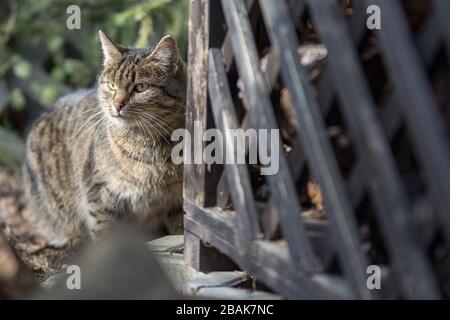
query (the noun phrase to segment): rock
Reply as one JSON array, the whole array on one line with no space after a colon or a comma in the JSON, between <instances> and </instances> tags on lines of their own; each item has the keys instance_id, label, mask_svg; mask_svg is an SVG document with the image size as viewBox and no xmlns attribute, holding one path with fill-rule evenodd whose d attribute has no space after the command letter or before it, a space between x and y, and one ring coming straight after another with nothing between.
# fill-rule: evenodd
<instances>
[{"instance_id":1,"label":"rock","mask_svg":"<svg viewBox=\"0 0 450 320\"><path fill-rule=\"evenodd\" d=\"M17 255L14 249L11 247L3 233L0 230L0 299L21 299L26 298L30 291L36 284L32 275Z\"/></svg>"},{"instance_id":2,"label":"rock","mask_svg":"<svg viewBox=\"0 0 450 320\"><path fill-rule=\"evenodd\" d=\"M246 274L242 272L235 271L233 272L212 272L207 274L199 275L187 282L187 293L191 295L216 299L247 300L264 300L268 299L273 300L282 298L281 296L271 293L247 289L235 288L249 281L249 279Z\"/></svg>"},{"instance_id":3,"label":"rock","mask_svg":"<svg viewBox=\"0 0 450 320\"><path fill-rule=\"evenodd\" d=\"M178 297L166 276L145 243L145 237L129 226L117 226L109 233L95 242L88 245L83 251L79 259L73 263L69 264L59 275L47 280L43 285L52 288L44 293L38 294L33 298L38 299L174 299ZM79 290L75 276L79 275Z\"/></svg>"}]
</instances>

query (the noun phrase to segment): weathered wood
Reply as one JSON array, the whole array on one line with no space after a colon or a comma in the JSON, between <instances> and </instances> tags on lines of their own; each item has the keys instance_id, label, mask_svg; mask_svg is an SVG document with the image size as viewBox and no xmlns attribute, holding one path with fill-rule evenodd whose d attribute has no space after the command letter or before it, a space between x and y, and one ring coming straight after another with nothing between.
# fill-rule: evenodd
<instances>
[{"instance_id":1,"label":"weathered wood","mask_svg":"<svg viewBox=\"0 0 450 320\"><path fill-rule=\"evenodd\" d=\"M187 63L188 71L186 102L186 128L189 132L191 136L190 146L187 139L184 148L184 152L188 152L191 157L188 161L193 161L195 147L203 149L204 145L202 137L206 127L207 117L207 77L209 37L209 0L192 0L190 5L189 14L189 28L188 59ZM183 198L191 201L199 205L205 205L205 167L203 163L198 164L188 163L184 163L184 177ZM198 270L200 269L200 257L203 253L200 239L199 239L185 228L184 235L184 258L187 264ZM194 136L195 126L200 124L201 137Z\"/></svg>"},{"instance_id":2,"label":"weathered wood","mask_svg":"<svg viewBox=\"0 0 450 320\"><path fill-rule=\"evenodd\" d=\"M449 1L443 0L434 0L435 11L435 15L438 22L439 29L441 33L440 36L443 38L446 50L447 57L450 61L450 29L448 25L448 21L450 14L450 5Z\"/></svg>"},{"instance_id":3,"label":"weathered wood","mask_svg":"<svg viewBox=\"0 0 450 320\"><path fill-rule=\"evenodd\" d=\"M212 100L212 108L217 128L222 132L224 139L225 153L234 153L235 160L238 153L244 151L238 147L245 145L245 141L235 141L240 139L235 137L230 130L235 130L239 128L237 117L234 108L229 87L226 78L225 70L222 61L222 57L218 49L211 49L209 53L209 76L208 80L209 88L209 93ZM259 238L261 237L257 214L249 174L245 164L225 164L225 171L227 179L229 185L233 186L230 191L235 208L238 214L238 226L243 232L242 236L252 238Z\"/></svg>"},{"instance_id":4,"label":"weathered wood","mask_svg":"<svg viewBox=\"0 0 450 320\"><path fill-rule=\"evenodd\" d=\"M336 163L317 101L307 75L298 58L297 48L299 44L295 34L295 26L285 17L289 15L286 3L282 0L275 3L270 0L262 0L260 2L273 47L281 61L283 78L289 90L292 99L300 129L299 135L304 150L307 145L309 151L305 153L308 164L319 183L324 200L327 213L330 217L332 234L340 257L340 261L345 271L346 276L352 281L353 288L360 298L371 298L371 293L366 286L366 270L368 263L361 250L356 227L356 222L352 214L352 208Z\"/></svg>"},{"instance_id":5,"label":"weathered wood","mask_svg":"<svg viewBox=\"0 0 450 320\"><path fill-rule=\"evenodd\" d=\"M448 185L450 178L450 151L443 124L437 110L437 105L430 86L427 80L427 76L413 43L403 14L397 1L384 2L379 0L372 3L379 5L384 13L382 22L385 26L377 32L383 49L382 54L386 62L387 67L391 72L392 79L395 84L401 98L399 106L404 114L413 143L416 147L418 157L424 169L427 184L438 210L439 218L447 236L450 242L450 189ZM388 33L389 28L395 29Z\"/></svg>"},{"instance_id":6,"label":"weathered wood","mask_svg":"<svg viewBox=\"0 0 450 320\"><path fill-rule=\"evenodd\" d=\"M367 86L364 80L362 69L358 62L357 54L336 3L331 0L309 1L311 11L314 17L322 22L318 25L318 31L329 51L330 68L341 104L343 113L349 127L352 132L359 156L366 164L365 174L370 181L370 187L377 211L377 216L384 235L389 244L388 248L394 262L394 267L400 277L405 295L411 298L434 298L438 296L437 289L431 274L431 268L420 243L414 239L417 228L414 221L408 217L410 209L387 142L378 120L374 112L375 109ZM347 81L341 81L343 76Z\"/></svg>"},{"instance_id":7,"label":"weathered wood","mask_svg":"<svg viewBox=\"0 0 450 320\"><path fill-rule=\"evenodd\" d=\"M191 157L194 158L194 149L198 150L202 149L204 144L202 138L194 135L194 127L196 123L200 125L200 131L202 135L206 127L207 113L207 75L209 36L209 0L192 0L190 5L189 20L188 70L188 76L186 106L186 128L191 133L192 142L190 145L186 142L183 150L190 150ZM205 168L203 164L184 164L184 198L201 205L205 202Z\"/></svg>"},{"instance_id":8,"label":"weathered wood","mask_svg":"<svg viewBox=\"0 0 450 320\"><path fill-rule=\"evenodd\" d=\"M436 85L435 80L426 78L423 66L434 73L443 48L449 58L448 5L442 0L435 0L431 16L419 15L423 23L411 20L416 38L411 37L397 0L388 2L376 1L382 8L382 30L376 32L380 44L366 27L368 1L354 1L345 10L345 20L340 5L347 6L347 2L330 0L240 1L239 0L208 1L209 14L203 16L208 44L202 49L210 49L210 78L203 72L203 84L208 83L209 91L201 117L206 125L218 128L278 128L277 121L282 125L286 115L295 114L296 125L290 126L285 147L290 149L286 156L281 148L280 173L264 178L269 190L251 173L252 182L245 166L225 167L221 178L203 170L200 194L206 195L197 203L195 199L185 198L185 227L192 250L187 259L198 266L205 251L201 239L212 244L244 270L275 291L289 298L435 298L441 296L435 280L442 281L442 270L436 275L436 268L445 268L436 258L435 248L449 242L448 215L448 197L450 186L445 168L443 177L436 177L448 159L449 150L439 150L449 139L443 132L430 84ZM324 220L315 220L302 211L300 200L309 206L311 199L304 193L306 172L318 182L325 207ZM382 267L382 291L368 292L366 287L366 255ZM311 42L326 48L327 56L318 63L302 66L300 50ZM341 148L326 130L325 123L342 129L343 137L356 157L349 160L340 156ZM281 91L288 87L292 107L289 111L276 109ZM398 141L406 138L407 142L402 148L420 159L416 170L414 159L404 159L397 149ZM374 77L374 65L380 64L380 56L386 65L379 78ZM427 165L424 150L432 150L432 158ZM257 240L260 224L266 240ZM408 114L407 107L413 100L413 105L414 115ZM407 185L410 178L415 184L414 189ZM430 142L440 132L440 140ZM430 250L435 267L431 268ZM435 120L438 126L428 130ZM400 52L408 57L403 62ZM445 96L440 92L440 105ZM433 188L432 179L439 180ZM446 80L439 79L441 88ZM220 205L224 211L210 205ZM402 131L406 122L408 132ZM426 119L417 119L424 113Z\"/></svg>"},{"instance_id":9,"label":"weathered wood","mask_svg":"<svg viewBox=\"0 0 450 320\"><path fill-rule=\"evenodd\" d=\"M217 195L217 206L221 208L221 209L225 209L230 207L232 206L229 189L227 183L227 178L225 172L223 172L217 185L216 191Z\"/></svg>"},{"instance_id":10,"label":"weathered wood","mask_svg":"<svg viewBox=\"0 0 450 320\"><path fill-rule=\"evenodd\" d=\"M261 240L251 241L245 241L239 240L232 218L212 208L200 208L193 204L185 201L184 208L187 213L185 220L185 226L199 237L213 243L223 252L234 260L240 267L249 272L269 286L289 298L306 299L347 299L353 297L350 289L342 284L342 280L324 275L311 278L298 270L292 260L286 247L282 247L276 244ZM264 261L264 267L260 266Z\"/></svg>"},{"instance_id":11,"label":"weathered wood","mask_svg":"<svg viewBox=\"0 0 450 320\"><path fill-rule=\"evenodd\" d=\"M233 51L236 58L236 63L242 77L250 107L250 118L256 129L273 129L277 127L270 103L264 78L260 68L255 46L251 36L250 24L246 15L246 9L242 2L234 1L222 1L224 13L232 40ZM277 174L267 176L272 194L277 206L282 230L288 240L291 255L297 266L302 270L315 271L320 270L320 264L315 257L301 221L297 213L302 210L296 196L294 184L285 157L281 148L273 149L268 145L269 154L276 151L279 155L279 170Z\"/></svg>"},{"instance_id":12,"label":"weathered wood","mask_svg":"<svg viewBox=\"0 0 450 320\"><path fill-rule=\"evenodd\" d=\"M190 231L185 230L184 237L184 259L187 264L196 270L201 272L224 271L233 271L237 269L236 264L210 244L205 243L208 239L203 238L201 239L196 235ZM190 219L187 218L185 218L185 222ZM190 229L189 227L185 229Z\"/></svg>"},{"instance_id":13,"label":"weathered wood","mask_svg":"<svg viewBox=\"0 0 450 320\"><path fill-rule=\"evenodd\" d=\"M233 54L231 44L231 39L229 33L227 33L221 47L221 52L223 59L224 66L227 72L228 72L231 67L233 59ZM245 0L245 5L248 11L251 7L252 7L255 1L256 0Z\"/></svg>"},{"instance_id":14,"label":"weathered wood","mask_svg":"<svg viewBox=\"0 0 450 320\"><path fill-rule=\"evenodd\" d=\"M436 18L432 17L427 22L423 29L419 34L416 40L419 49L426 66L430 67L439 50L437 33L435 32ZM395 106L399 104L400 97L395 90L393 95L389 98L384 109L385 111L381 114L382 122L384 129L389 140L391 140L399 130L402 123L402 117L400 111ZM357 207L360 203L365 190L366 183L368 179L364 179L364 166L363 161L358 159L349 179L348 187L354 207ZM325 67L323 74L318 86L318 99L325 117L330 110L334 98L336 94L329 69ZM358 45L365 30L365 16L362 14L357 14L364 11L360 2L355 2L355 17L352 16L351 23L351 31L353 35L353 41Z\"/></svg>"},{"instance_id":15,"label":"weathered wood","mask_svg":"<svg viewBox=\"0 0 450 320\"><path fill-rule=\"evenodd\" d=\"M201 240L191 232L189 228L185 226L184 231L184 248L185 248L183 253L186 264L190 266L199 272L200 266L200 246Z\"/></svg>"}]
</instances>

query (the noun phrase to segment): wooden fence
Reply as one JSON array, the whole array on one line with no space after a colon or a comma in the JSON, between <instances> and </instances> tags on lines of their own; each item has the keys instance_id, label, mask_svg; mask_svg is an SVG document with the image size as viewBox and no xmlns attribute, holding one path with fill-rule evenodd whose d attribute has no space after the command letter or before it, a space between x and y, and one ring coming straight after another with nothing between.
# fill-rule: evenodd
<instances>
[{"instance_id":1,"label":"wooden fence","mask_svg":"<svg viewBox=\"0 0 450 320\"><path fill-rule=\"evenodd\" d=\"M276 0L191 0L189 28L187 126L199 148L204 144L199 136L193 136L196 124L204 132L207 128L230 129L280 129L281 147L270 150L280 154L278 174L262 176L255 165L230 164L224 165L185 164L184 200L185 214L185 260L195 268L206 271L236 268L228 259L268 288L288 298L350 298L367 299L390 298L419 299L448 298L450 294L450 154L449 150L450 84L450 3L445 0L424 1L372 0ZM369 30L366 25L369 5L377 5L381 10L381 30ZM381 272L381 289L368 289L368 277L377 272L377 265ZM233 136L224 134L224 145L232 143Z\"/></svg>"}]
</instances>

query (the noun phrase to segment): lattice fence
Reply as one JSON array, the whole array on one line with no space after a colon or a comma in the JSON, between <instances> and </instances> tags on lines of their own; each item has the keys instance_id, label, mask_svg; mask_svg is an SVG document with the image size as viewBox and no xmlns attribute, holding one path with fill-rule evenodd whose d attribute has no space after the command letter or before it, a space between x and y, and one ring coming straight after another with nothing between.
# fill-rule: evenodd
<instances>
[{"instance_id":1,"label":"lattice fence","mask_svg":"<svg viewBox=\"0 0 450 320\"><path fill-rule=\"evenodd\" d=\"M209 128L280 129L281 134L280 153L280 166L277 175L261 176L258 165L185 165L185 259L197 269L209 270L224 267L205 243L209 243L270 289L288 298L448 298L450 294L450 155L449 149L450 83L450 2L443 0L404 1L392 0L331 0L289 1L191 0L189 38L189 78L187 104L187 127L193 134L195 121L200 121L202 130ZM368 5L378 5L381 9L381 29L372 31L366 27ZM368 290L368 265L381 266L381 290ZM225 145L233 138L225 135Z\"/></svg>"}]
</instances>

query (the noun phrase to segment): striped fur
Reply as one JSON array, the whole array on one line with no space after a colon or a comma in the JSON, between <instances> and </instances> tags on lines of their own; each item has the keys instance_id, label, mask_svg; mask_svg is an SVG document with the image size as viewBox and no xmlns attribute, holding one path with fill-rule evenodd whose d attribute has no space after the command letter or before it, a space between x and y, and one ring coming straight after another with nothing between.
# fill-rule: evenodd
<instances>
[{"instance_id":1,"label":"striped fur","mask_svg":"<svg viewBox=\"0 0 450 320\"><path fill-rule=\"evenodd\" d=\"M172 164L170 157L172 146L169 136L173 130L184 127L186 68L180 57L174 41L171 37L164 37L154 50L121 48L101 33L102 45L105 57L104 66L96 89L78 91L58 100L52 110L42 115L35 124L28 136L26 158L23 168L25 190L39 222L45 227L49 240L56 244L64 244L68 239L94 237L114 222L123 219L134 219L152 226L166 225L179 226L180 216L173 218L170 213L181 211L182 181L182 167ZM118 115L113 103L119 100L123 103L122 115ZM137 92L136 84L146 89Z\"/></svg>"}]
</instances>

